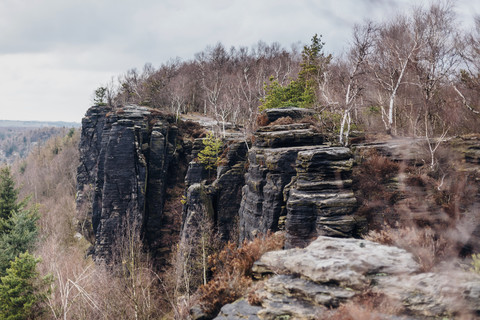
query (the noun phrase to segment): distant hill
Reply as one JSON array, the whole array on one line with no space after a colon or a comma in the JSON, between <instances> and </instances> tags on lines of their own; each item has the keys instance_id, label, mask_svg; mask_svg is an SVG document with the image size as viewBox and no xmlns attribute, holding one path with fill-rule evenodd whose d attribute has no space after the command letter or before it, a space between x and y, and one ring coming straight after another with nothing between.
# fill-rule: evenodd
<instances>
[{"instance_id":1,"label":"distant hill","mask_svg":"<svg viewBox=\"0 0 480 320\"><path fill-rule=\"evenodd\" d=\"M57 127L74 128L81 127L81 123L74 122L52 121L31 121L11 120L0 120L0 127L23 128L34 128L53 127Z\"/></svg>"},{"instance_id":2,"label":"distant hill","mask_svg":"<svg viewBox=\"0 0 480 320\"><path fill-rule=\"evenodd\" d=\"M66 135L72 135L80 124L71 125L74 123L70 123L67 127L68 122L62 122L50 123L44 122L10 121L0 121L0 166L4 163L12 163L17 159L24 158L33 150L37 147L39 147L52 137L58 136L62 137Z\"/></svg>"}]
</instances>

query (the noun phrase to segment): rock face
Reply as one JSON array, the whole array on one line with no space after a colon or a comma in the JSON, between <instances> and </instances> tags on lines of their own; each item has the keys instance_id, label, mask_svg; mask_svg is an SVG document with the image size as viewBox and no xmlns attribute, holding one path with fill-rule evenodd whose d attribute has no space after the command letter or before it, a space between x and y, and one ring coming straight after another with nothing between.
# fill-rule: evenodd
<instances>
[{"instance_id":1,"label":"rock face","mask_svg":"<svg viewBox=\"0 0 480 320\"><path fill-rule=\"evenodd\" d=\"M82 133L80 145L81 156L77 181L77 207L83 215L79 224L83 226L82 232L94 245L95 251L94 256L96 261L110 263L112 252L121 230L127 228L138 228L144 236L147 243L154 252L160 244L156 243L156 239L161 238L161 225L165 190L172 173L177 171L171 166L180 161L177 150L177 139L178 129L174 124L173 117L156 115L146 108L129 106L115 112L104 107L94 107L89 109L82 123Z\"/></svg>"},{"instance_id":2,"label":"rock face","mask_svg":"<svg viewBox=\"0 0 480 320\"><path fill-rule=\"evenodd\" d=\"M111 261L113 250L125 230L135 228L139 230L146 245L153 257L160 257L169 251L171 243L166 240L171 238L172 231L166 220L165 205L168 196L168 191L178 187L187 189L183 213L183 234L187 235L205 216L211 220L224 241L238 237L234 234L241 200L241 192L244 182L246 155L248 146L234 138L226 139L223 160L216 173L217 177L213 183L207 184L208 173L200 163L192 161L203 147L202 138L192 142L183 136L173 116L162 114L155 110L143 107L129 106L116 110L97 106L89 109L83 121L80 149L81 158L77 178L77 207L79 215L81 233L94 245L94 258L99 263ZM178 235L182 226L182 221L176 227Z\"/></svg>"},{"instance_id":3,"label":"rock face","mask_svg":"<svg viewBox=\"0 0 480 320\"><path fill-rule=\"evenodd\" d=\"M243 300L223 308L218 319L243 319L243 316L253 319L328 319L332 308L336 308L340 304L356 298L367 290L383 296L398 308L400 316L393 316L385 314L377 314L377 319L424 319L424 317L463 316L469 319L480 314L480 276L457 269L451 269L434 273L420 273L420 267L411 254L402 249L359 239L344 239L321 236L304 249L292 249L266 253L255 263L253 270L258 278L271 275L264 283L263 287L255 292L257 306L250 306ZM243 309L247 314L241 315Z\"/></svg>"},{"instance_id":4,"label":"rock face","mask_svg":"<svg viewBox=\"0 0 480 320\"><path fill-rule=\"evenodd\" d=\"M357 203L352 188L352 182L351 178L353 163L352 154L348 148L340 147L323 147L314 149L298 152L296 163L296 173L285 193L288 192L286 225L287 237L287 247L297 246L302 247L309 243L311 239L321 235L341 237L350 237L355 234L355 228L359 225L357 219L353 214Z\"/></svg>"},{"instance_id":5,"label":"rock face","mask_svg":"<svg viewBox=\"0 0 480 320\"><path fill-rule=\"evenodd\" d=\"M217 167L216 178L211 184L207 184L206 179L207 175L202 165L193 161L189 163L189 168L186 175L187 193L183 216L184 224L181 238L183 239L197 232L197 222L206 219L212 222L215 229L220 235L223 241L236 240L238 235L234 234L236 227L238 212L242 197L241 191L244 184L245 167L246 161L247 145L243 142L232 140L226 143L227 147L224 151L225 156L218 168Z\"/></svg>"},{"instance_id":6,"label":"rock face","mask_svg":"<svg viewBox=\"0 0 480 320\"><path fill-rule=\"evenodd\" d=\"M353 215L356 205L356 200L351 189L351 172L353 164L353 158L349 148L335 147L323 143L325 138L306 123L286 125L272 125L261 128L255 133L255 141L253 147L249 152L249 167L245 178L246 184L243 188L243 196L239 213L240 223L240 240L251 239L258 234L285 229L287 233L287 247L304 246L318 235L324 235L346 237L354 235L357 224ZM284 111L283 117L288 115L299 118L300 110L274 109L267 112L269 119L279 119Z\"/></svg>"}]
</instances>

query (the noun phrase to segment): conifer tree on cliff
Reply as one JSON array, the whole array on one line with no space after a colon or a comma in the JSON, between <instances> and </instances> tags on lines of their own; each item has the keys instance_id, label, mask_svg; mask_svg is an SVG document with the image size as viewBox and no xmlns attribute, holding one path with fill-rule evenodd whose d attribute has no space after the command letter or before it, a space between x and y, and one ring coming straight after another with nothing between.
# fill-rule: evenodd
<instances>
[{"instance_id":1,"label":"conifer tree on cliff","mask_svg":"<svg viewBox=\"0 0 480 320\"><path fill-rule=\"evenodd\" d=\"M321 40L321 36L315 34L312 38L310 45L305 45L302 51L302 61L300 65L301 69L298 74L298 80L293 80L286 86L280 85L277 79L271 78L271 83L265 85L266 96L261 100L262 104L259 108L260 112L266 109L287 107L294 106L294 107L309 108L313 107L316 101L316 89L319 83L322 82L324 72L331 59L331 55L326 56L323 52L323 48L324 44Z\"/></svg>"}]
</instances>

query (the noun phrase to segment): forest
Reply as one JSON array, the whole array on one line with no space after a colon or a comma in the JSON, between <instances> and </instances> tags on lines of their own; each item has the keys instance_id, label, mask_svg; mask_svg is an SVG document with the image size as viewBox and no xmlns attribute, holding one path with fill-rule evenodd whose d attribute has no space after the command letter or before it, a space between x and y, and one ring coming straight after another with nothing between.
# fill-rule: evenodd
<instances>
[{"instance_id":1,"label":"forest","mask_svg":"<svg viewBox=\"0 0 480 320\"><path fill-rule=\"evenodd\" d=\"M424 272L433 270L435 265L459 253L449 236L458 231L455 224L468 212L477 212L478 172L457 172L450 153L443 145L460 136L476 137L480 129L480 17L475 20L471 30L462 30L450 2L439 2L426 7L419 7L381 22L369 21L354 27L349 44L344 53L336 56L325 52L321 34L313 35L310 43L285 49L278 43L269 44L260 41L253 47L226 48L220 43L208 47L190 60L173 59L157 68L147 63L141 71L132 68L110 83L95 90L92 99L95 106L105 106L121 115L128 105L144 106L171 114L177 121L187 113L214 118L219 124L215 136L190 123L191 137L207 137L197 160L207 166L210 181L210 170L219 167L220 142L227 123L237 129L251 146L253 132L269 123L263 111L277 108L296 107L312 110L315 115L310 121L321 132L334 137L334 146L350 146L355 138L363 134L364 139L408 137L425 141L426 160L421 165L400 163L378 154L370 154L354 170L355 195L359 202L359 211L366 216L372 230L365 239L410 249ZM190 247L186 258L177 233L168 258L160 267L143 246L142 235L137 225L128 225L127 232L115 238L114 265L97 265L90 255L91 244L80 231L84 223L77 207L77 170L80 163L80 129L61 130L43 146L0 170L0 319L191 319L193 310L200 306L212 319L222 306L243 296L254 305L259 298L255 292L264 285L252 277L251 267L265 252L282 249L285 239L279 232L241 243L222 241L209 221L200 221L202 246ZM364 291L357 303L333 309L324 319L380 319L377 295ZM169 188L165 207L175 224L182 224L182 206L187 201L185 189ZM467 271L480 274L480 255L469 251ZM428 216L412 223L405 212L416 206ZM404 177L409 189L400 191L391 186L398 184L398 176ZM435 226L432 210L442 211L444 223ZM19 138L11 137L5 152L14 153ZM283 119L276 125L292 125L293 119ZM436 204L430 210L423 207L430 203Z\"/></svg>"},{"instance_id":2,"label":"forest","mask_svg":"<svg viewBox=\"0 0 480 320\"><path fill-rule=\"evenodd\" d=\"M371 133L389 133L402 136L431 137L478 132L480 51L480 20L476 19L471 29L461 29L451 2L443 2L427 7L419 7L408 13L398 14L383 22L368 21L354 27L349 45L342 54L335 56L324 52L320 35L313 35L311 43L301 48L296 44L289 50L276 43L269 44L260 41L253 47L225 48L220 42L196 54L194 59L184 61L174 59L156 68L151 64L145 64L143 70L131 69L106 86L98 88L94 95L94 102L117 106L131 104L145 105L178 114L192 112L210 115L220 122L230 122L243 128L247 133L252 131L260 105L267 107L289 105L313 108L319 113L319 121L338 133L340 141L347 140L351 130L358 129Z\"/></svg>"},{"instance_id":3,"label":"forest","mask_svg":"<svg viewBox=\"0 0 480 320\"><path fill-rule=\"evenodd\" d=\"M24 158L37 147L37 148L44 144L48 140L53 137L60 134L65 134L69 130L64 127L63 128L53 127L48 127L40 128L30 127L0 126L0 163L8 163L10 164L17 160Z\"/></svg>"}]
</instances>

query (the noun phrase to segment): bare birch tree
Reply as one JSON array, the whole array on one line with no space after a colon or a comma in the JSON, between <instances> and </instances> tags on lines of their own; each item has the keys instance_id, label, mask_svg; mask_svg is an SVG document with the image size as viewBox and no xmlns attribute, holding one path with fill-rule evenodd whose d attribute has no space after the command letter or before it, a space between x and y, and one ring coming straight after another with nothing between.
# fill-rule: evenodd
<instances>
[{"instance_id":1,"label":"bare birch tree","mask_svg":"<svg viewBox=\"0 0 480 320\"><path fill-rule=\"evenodd\" d=\"M419 35L413 31L412 22L405 16L400 15L393 20L383 24L379 27L375 41L375 46L372 68L375 81L386 94L388 103L388 111L385 110L383 102L381 105L381 113L387 134L396 133L396 129L394 126L394 117L395 101L397 97L400 86L405 83L407 68L415 54L420 49Z\"/></svg>"}]
</instances>

